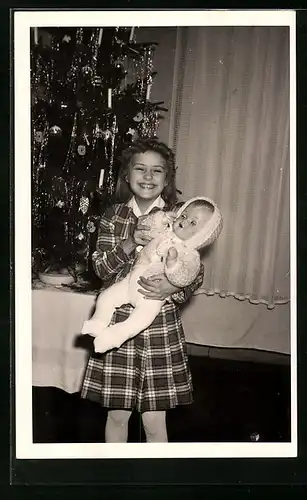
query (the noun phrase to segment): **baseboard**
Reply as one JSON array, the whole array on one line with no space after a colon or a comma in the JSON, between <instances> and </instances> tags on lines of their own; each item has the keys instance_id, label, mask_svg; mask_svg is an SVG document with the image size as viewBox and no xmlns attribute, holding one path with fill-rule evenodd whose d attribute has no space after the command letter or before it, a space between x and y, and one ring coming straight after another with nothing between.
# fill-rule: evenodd
<instances>
[{"instance_id":1,"label":"baseboard","mask_svg":"<svg viewBox=\"0 0 307 500\"><path fill-rule=\"evenodd\" d=\"M290 363L290 355L288 354L274 352L254 349L248 349L232 348L209 346L188 343L187 345L188 355L193 356L200 356L212 358L226 359L233 360L250 362L274 364L289 365Z\"/></svg>"}]
</instances>

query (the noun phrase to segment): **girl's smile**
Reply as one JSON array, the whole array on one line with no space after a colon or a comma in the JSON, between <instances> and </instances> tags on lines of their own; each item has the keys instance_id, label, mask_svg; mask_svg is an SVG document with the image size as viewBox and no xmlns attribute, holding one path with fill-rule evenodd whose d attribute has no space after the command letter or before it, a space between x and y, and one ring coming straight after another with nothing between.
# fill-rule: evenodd
<instances>
[{"instance_id":1,"label":"girl's smile","mask_svg":"<svg viewBox=\"0 0 307 500\"><path fill-rule=\"evenodd\" d=\"M141 188L144 189L154 189L156 186L153 184L148 184L140 183Z\"/></svg>"}]
</instances>

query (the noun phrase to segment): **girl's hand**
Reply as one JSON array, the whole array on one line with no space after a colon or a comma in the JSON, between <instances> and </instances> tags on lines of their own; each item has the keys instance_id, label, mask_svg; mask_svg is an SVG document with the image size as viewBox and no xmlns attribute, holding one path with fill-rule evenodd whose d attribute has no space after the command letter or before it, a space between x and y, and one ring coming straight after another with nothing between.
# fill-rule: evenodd
<instances>
[{"instance_id":1,"label":"girl's hand","mask_svg":"<svg viewBox=\"0 0 307 500\"><path fill-rule=\"evenodd\" d=\"M137 225L134 230L130 234L127 239L123 241L121 245L125 253L129 255L133 252L138 245L145 246L152 239L149 233L150 227L142 223L145 216L140 216Z\"/></svg>"},{"instance_id":2,"label":"girl's hand","mask_svg":"<svg viewBox=\"0 0 307 500\"><path fill-rule=\"evenodd\" d=\"M150 231L150 226L147 225L142 222L146 216L141 216L138 218L138 222L133 234L133 239L136 244L137 245L141 245L145 246L152 238L149 234L148 232Z\"/></svg>"},{"instance_id":3,"label":"girl's hand","mask_svg":"<svg viewBox=\"0 0 307 500\"><path fill-rule=\"evenodd\" d=\"M164 273L147 278L141 276L137 283L143 287L137 290L147 299L156 300L164 300L174 293L179 292L181 289L171 284L166 277Z\"/></svg>"}]
</instances>

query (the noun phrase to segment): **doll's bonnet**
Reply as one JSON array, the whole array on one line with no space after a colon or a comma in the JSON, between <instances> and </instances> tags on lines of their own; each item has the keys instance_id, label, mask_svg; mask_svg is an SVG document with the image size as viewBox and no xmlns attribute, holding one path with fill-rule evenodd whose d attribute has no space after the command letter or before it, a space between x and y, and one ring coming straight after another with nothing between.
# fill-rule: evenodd
<instances>
[{"instance_id":1,"label":"doll's bonnet","mask_svg":"<svg viewBox=\"0 0 307 500\"><path fill-rule=\"evenodd\" d=\"M203 228L189 239L184 242L191 248L199 250L200 249L210 245L217 239L221 232L223 225L223 220L221 212L216 203L209 198L205 197L194 197L189 200L182 205L179 209L177 213L178 218L184 210L193 202L203 200L208 204L212 210L212 216L207 223L204 228Z\"/></svg>"}]
</instances>

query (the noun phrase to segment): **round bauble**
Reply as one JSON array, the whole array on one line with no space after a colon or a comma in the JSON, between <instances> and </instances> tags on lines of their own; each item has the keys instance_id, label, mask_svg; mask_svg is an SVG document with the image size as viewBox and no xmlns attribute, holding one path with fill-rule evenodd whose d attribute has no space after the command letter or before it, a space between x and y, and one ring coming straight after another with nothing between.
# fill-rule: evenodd
<instances>
[{"instance_id":1,"label":"round bauble","mask_svg":"<svg viewBox=\"0 0 307 500\"><path fill-rule=\"evenodd\" d=\"M50 127L49 132L50 136L55 137L60 137L62 134L62 130L59 126L55 125L54 125Z\"/></svg>"}]
</instances>

